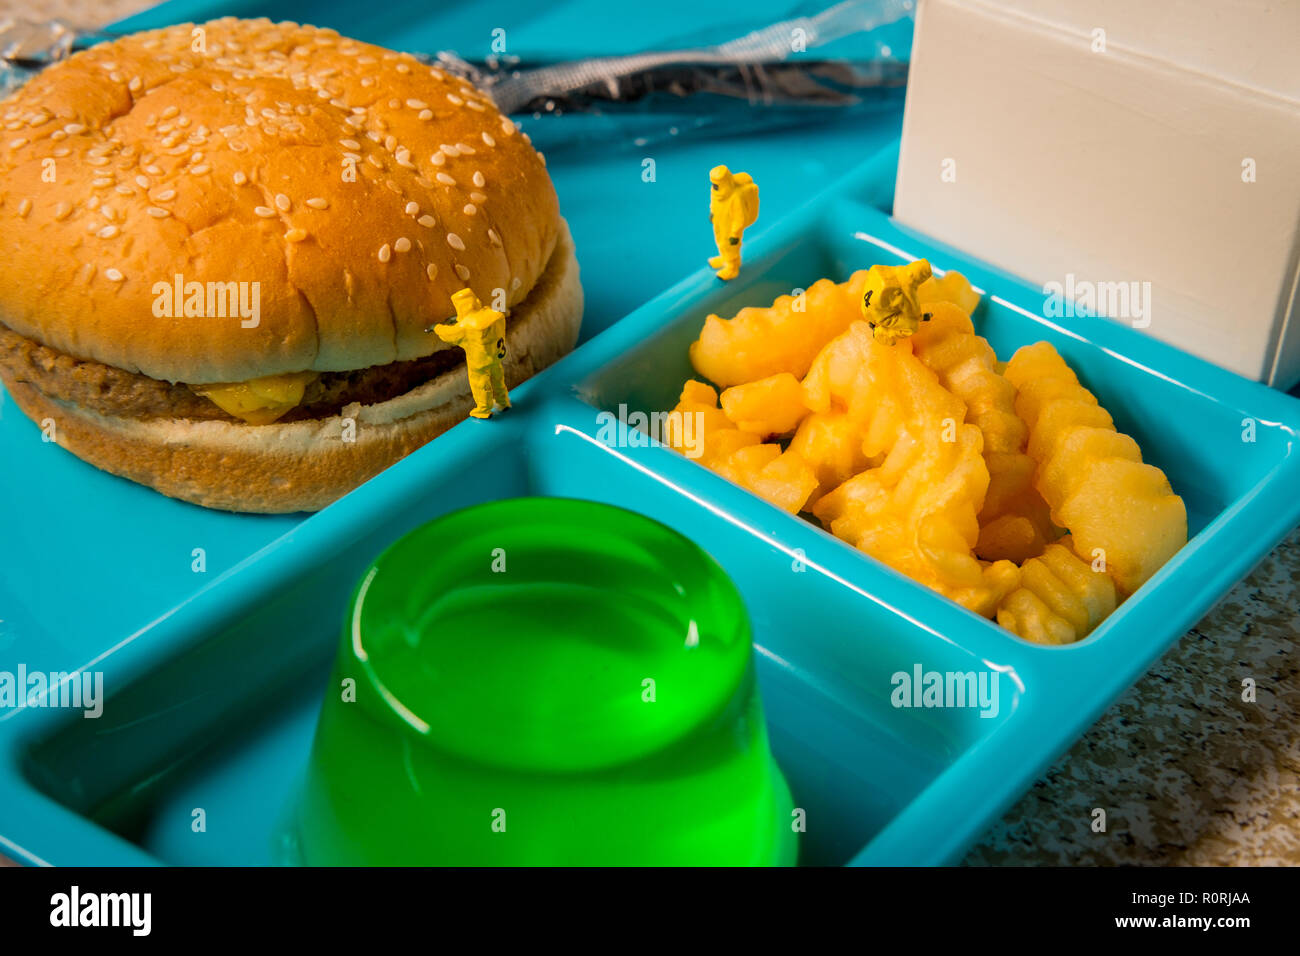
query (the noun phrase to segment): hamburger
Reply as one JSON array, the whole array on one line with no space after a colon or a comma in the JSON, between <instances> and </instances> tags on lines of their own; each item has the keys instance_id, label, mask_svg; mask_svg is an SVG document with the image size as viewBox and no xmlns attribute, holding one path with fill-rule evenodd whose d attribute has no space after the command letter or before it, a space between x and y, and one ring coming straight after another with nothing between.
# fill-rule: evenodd
<instances>
[{"instance_id":1,"label":"hamburger","mask_svg":"<svg viewBox=\"0 0 1300 956\"><path fill-rule=\"evenodd\" d=\"M515 124L466 81L414 58L310 26L229 18L141 33L91 48L52 66L0 104L0 376L16 404L74 454L102 469L205 507L251 512L289 512L323 507L466 417L472 406L463 353L425 329L455 316L452 295L468 287L488 307L506 313L504 375L513 387L573 348L583 306L574 249L543 159Z\"/></svg>"}]
</instances>

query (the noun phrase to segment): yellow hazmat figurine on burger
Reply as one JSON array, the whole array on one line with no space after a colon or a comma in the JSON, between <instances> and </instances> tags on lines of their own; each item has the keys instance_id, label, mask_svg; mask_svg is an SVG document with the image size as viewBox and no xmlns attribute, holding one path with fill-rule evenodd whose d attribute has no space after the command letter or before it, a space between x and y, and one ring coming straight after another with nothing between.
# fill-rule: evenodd
<instances>
[{"instance_id":1,"label":"yellow hazmat figurine on burger","mask_svg":"<svg viewBox=\"0 0 1300 956\"><path fill-rule=\"evenodd\" d=\"M504 314L484 306L471 288L464 288L450 296L457 314L452 320L429 327L441 340L464 349L471 391L476 404L470 415L477 418L489 418L495 406L503 410L511 407L501 363L506 354Z\"/></svg>"}]
</instances>

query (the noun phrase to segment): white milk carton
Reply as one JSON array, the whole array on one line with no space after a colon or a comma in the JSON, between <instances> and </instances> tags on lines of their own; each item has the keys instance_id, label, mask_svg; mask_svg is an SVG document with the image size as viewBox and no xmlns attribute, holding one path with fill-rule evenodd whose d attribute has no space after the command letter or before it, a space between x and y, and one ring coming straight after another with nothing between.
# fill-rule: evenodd
<instances>
[{"instance_id":1,"label":"white milk carton","mask_svg":"<svg viewBox=\"0 0 1300 956\"><path fill-rule=\"evenodd\" d=\"M1300 47L1300 0L920 0L893 213L899 221L1045 287L1045 314L1054 314L1048 291L1072 295L1097 311L1249 378L1287 389L1300 380Z\"/></svg>"}]
</instances>

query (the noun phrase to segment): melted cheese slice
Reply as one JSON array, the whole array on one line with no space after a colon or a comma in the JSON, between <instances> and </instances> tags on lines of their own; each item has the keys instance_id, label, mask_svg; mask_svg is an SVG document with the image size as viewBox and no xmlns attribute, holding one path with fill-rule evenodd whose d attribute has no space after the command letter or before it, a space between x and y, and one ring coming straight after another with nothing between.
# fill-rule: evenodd
<instances>
[{"instance_id":1,"label":"melted cheese slice","mask_svg":"<svg viewBox=\"0 0 1300 956\"><path fill-rule=\"evenodd\" d=\"M190 385L194 392L210 400L224 411L251 424L262 425L273 423L301 402L306 388L318 375L314 372L301 372L263 377L238 383L224 384Z\"/></svg>"}]
</instances>

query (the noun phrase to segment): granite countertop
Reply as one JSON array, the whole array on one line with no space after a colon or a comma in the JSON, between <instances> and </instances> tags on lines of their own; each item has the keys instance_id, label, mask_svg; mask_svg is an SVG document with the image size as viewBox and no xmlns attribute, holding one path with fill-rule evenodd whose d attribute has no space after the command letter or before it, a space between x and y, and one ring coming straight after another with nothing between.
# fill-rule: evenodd
<instances>
[{"instance_id":1,"label":"granite countertop","mask_svg":"<svg viewBox=\"0 0 1300 956\"><path fill-rule=\"evenodd\" d=\"M1110 709L968 853L966 864L1300 865L1300 597L1300 531L1295 531ZM0 17L59 18L87 27L111 22L152 4L139 0L0 0ZM1107 832L1092 832L1093 809L1106 809ZM1255 680L1256 701L1243 701L1243 680Z\"/></svg>"}]
</instances>

